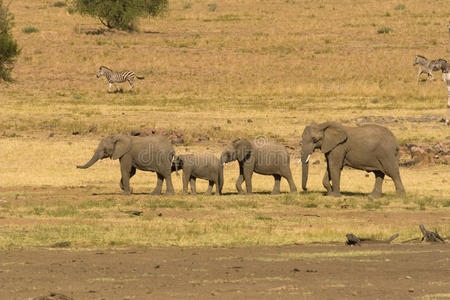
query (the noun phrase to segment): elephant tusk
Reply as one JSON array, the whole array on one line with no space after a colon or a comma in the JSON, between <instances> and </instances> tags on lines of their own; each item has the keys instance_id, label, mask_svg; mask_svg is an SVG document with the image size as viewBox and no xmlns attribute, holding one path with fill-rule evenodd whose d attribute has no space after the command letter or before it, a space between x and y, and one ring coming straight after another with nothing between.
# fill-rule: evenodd
<instances>
[{"instance_id":1,"label":"elephant tusk","mask_svg":"<svg viewBox=\"0 0 450 300\"><path fill-rule=\"evenodd\" d=\"M301 159L302 158L298 159L297 165L299 165L301 163Z\"/></svg>"},{"instance_id":2,"label":"elephant tusk","mask_svg":"<svg viewBox=\"0 0 450 300\"><path fill-rule=\"evenodd\" d=\"M310 156L309 154L305 161L305 164L308 164L311 154Z\"/></svg>"}]
</instances>

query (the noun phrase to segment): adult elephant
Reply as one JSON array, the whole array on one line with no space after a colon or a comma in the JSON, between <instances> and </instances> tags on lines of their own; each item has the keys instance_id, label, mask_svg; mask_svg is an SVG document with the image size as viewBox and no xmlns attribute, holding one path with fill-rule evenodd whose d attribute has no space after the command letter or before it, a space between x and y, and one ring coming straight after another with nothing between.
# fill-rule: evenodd
<instances>
[{"instance_id":1,"label":"adult elephant","mask_svg":"<svg viewBox=\"0 0 450 300\"><path fill-rule=\"evenodd\" d=\"M89 162L81 166L77 166L77 168L85 169L90 167L100 159L109 158L115 160L120 159L121 178L120 185L125 194L131 194L132 190L130 187L130 178L136 173L136 169L144 171L151 171L157 173L157 184L152 194L157 195L161 194L162 190L163 181L166 180L166 194L173 194L174 192L171 176L171 168L172 162L175 152L172 145L166 137L157 135L141 137L139 136L117 135L111 135L101 140L95 152Z\"/></svg>"},{"instance_id":2,"label":"adult elephant","mask_svg":"<svg viewBox=\"0 0 450 300\"><path fill-rule=\"evenodd\" d=\"M327 190L327 194L338 197L340 194L340 180L341 170L346 166L374 173L376 178L374 187L371 196L378 197L382 195L382 185L385 174L389 176L393 179L397 193L404 193L405 191L400 177L398 160L399 154L399 147L396 138L387 128L376 125L366 125L358 127L345 127L335 122L327 122L320 124L313 124L305 128L302 137L302 151L301 155L302 165L302 187L305 191L308 177L308 166L310 156L315 149L320 148L325 155L327 163L327 170L323 179L323 185Z\"/></svg>"},{"instance_id":3,"label":"adult elephant","mask_svg":"<svg viewBox=\"0 0 450 300\"><path fill-rule=\"evenodd\" d=\"M239 163L239 168L240 172L236 182L236 188L239 193L244 193L241 185L245 181L247 194L252 194L252 178L253 172L264 175L273 175L275 182L273 189L272 194L280 194L280 183L281 177L287 178L290 188L290 192L296 192L297 189L293 180L290 168L290 158L288 153L283 145L263 140L258 140L254 143L244 139L236 139L229 145L227 145L221 155L220 162L222 164L237 160Z\"/></svg>"}]
</instances>

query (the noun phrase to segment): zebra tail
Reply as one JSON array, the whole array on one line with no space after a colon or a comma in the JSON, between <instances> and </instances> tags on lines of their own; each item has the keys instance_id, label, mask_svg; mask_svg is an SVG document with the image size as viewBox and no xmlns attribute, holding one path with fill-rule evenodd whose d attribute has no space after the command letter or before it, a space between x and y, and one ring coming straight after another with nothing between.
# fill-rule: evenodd
<instances>
[{"instance_id":1,"label":"zebra tail","mask_svg":"<svg viewBox=\"0 0 450 300\"><path fill-rule=\"evenodd\" d=\"M142 80L146 77L142 76L137 76L136 74L136 78L140 80Z\"/></svg>"}]
</instances>

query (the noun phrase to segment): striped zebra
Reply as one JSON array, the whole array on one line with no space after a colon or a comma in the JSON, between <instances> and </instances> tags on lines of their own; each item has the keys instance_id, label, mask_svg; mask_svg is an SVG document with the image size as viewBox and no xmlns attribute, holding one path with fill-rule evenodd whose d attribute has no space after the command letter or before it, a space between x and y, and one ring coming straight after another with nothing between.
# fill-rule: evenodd
<instances>
[{"instance_id":1,"label":"striped zebra","mask_svg":"<svg viewBox=\"0 0 450 300\"><path fill-rule=\"evenodd\" d=\"M135 77L140 80L144 79L144 77L137 76L133 71L123 71L117 72L112 70L105 66L101 66L97 75L96 74L97 78L100 78L101 76L105 76L109 83L108 93L109 92L111 92L112 85L117 83L121 83L126 81L129 83L130 87L130 92L134 91L134 85L133 81Z\"/></svg>"},{"instance_id":2,"label":"striped zebra","mask_svg":"<svg viewBox=\"0 0 450 300\"><path fill-rule=\"evenodd\" d=\"M417 55L414 62L413 66L419 65L418 70L418 82L420 79L420 75L423 74L427 74L428 78L428 79L432 80L433 76L432 71L437 71L441 70L443 74L442 75L443 80L445 81L444 77L445 78L444 74L448 68L449 64L446 60L441 58L439 59L429 61L427 58L421 55Z\"/></svg>"}]
</instances>

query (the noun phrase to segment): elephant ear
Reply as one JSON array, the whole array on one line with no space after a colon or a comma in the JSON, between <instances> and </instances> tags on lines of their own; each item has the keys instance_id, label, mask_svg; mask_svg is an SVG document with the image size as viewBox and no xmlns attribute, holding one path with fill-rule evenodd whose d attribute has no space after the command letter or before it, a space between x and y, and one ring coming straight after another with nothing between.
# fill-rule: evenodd
<instances>
[{"instance_id":1,"label":"elephant ear","mask_svg":"<svg viewBox=\"0 0 450 300\"><path fill-rule=\"evenodd\" d=\"M123 135L116 137L114 140L114 146L112 156L111 158L114 160L119 159L131 149L131 140L130 136Z\"/></svg>"},{"instance_id":2,"label":"elephant ear","mask_svg":"<svg viewBox=\"0 0 450 300\"><path fill-rule=\"evenodd\" d=\"M336 146L342 143L347 140L347 135L343 129L339 126L336 126L332 125L325 128L321 146L321 150L323 153L327 153L334 149Z\"/></svg>"},{"instance_id":3,"label":"elephant ear","mask_svg":"<svg viewBox=\"0 0 450 300\"><path fill-rule=\"evenodd\" d=\"M242 161L250 154L252 150L252 146L250 142L249 141L245 139L240 139L242 140L235 141L234 144L234 148L236 152L237 159L238 161Z\"/></svg>"}]
</instances>

